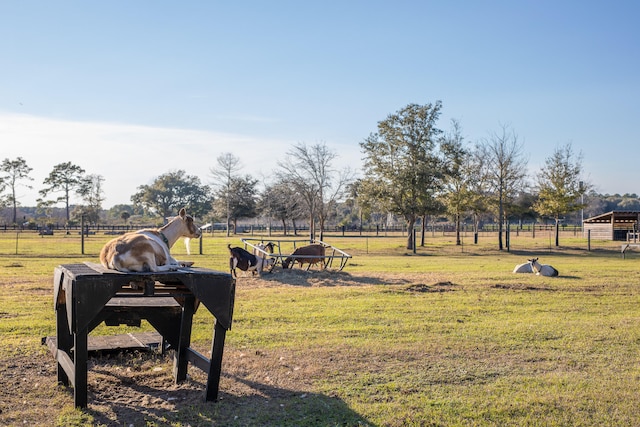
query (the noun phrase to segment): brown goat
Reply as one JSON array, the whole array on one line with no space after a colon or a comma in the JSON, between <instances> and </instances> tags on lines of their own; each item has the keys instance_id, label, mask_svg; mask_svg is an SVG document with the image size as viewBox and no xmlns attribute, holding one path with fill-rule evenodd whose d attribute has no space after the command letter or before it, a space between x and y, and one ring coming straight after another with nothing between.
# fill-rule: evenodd
<instances>
[{"instance_id":1,"label":"brown goat","mask_svg":"<svg viewBox=\"0 0 640 427\"><path fill-rule=\"evenodd\" d=\"M320 244L314 244L297 248L292 254L283 261L283 269L291 268L297 261L302 269L304 263L308 263L307 270L313 265L321 262L324 268L325 260L325 247Z\"/></svg>"}]
</instances>

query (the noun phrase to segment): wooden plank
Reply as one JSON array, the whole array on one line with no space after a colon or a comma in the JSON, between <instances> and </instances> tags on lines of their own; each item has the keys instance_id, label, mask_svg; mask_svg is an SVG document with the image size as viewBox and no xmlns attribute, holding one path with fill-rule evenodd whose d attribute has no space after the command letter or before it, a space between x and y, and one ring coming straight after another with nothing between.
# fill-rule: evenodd
<instances>
[{"instance_id":1,"label":"wooden plank","mask_svg":"<svg viewBox=\"0 0 640 427\"><path fill-rule=\"evenodd\" d=\"M146 343L137 338L132 334L119 334L121 335L103 336L90 336L89 351L119 350L144 349L148 349L151 347ZM157 344L161 341L161 336L153 342Z\"/></svg>"},{"instance_id":2,"label":"wooden plank","mask_svg":"<svg viewBox=\"0 0 640 427\"><path fill-rule=\"evenodd\" d=\"M68 379L71 384L75 384L75 374L74 363L71 358L69 354L59 349L56 354L56 359L61 367L67 375Z\"/></svg>"},{"instance_id":3,"label":"wooden plank","mask_svg":"<svg viewBox=\"0 0 640 427\"><path fill-rule=\"evenodd\" d=\"M162 336L156 332L145 332L143 333L135 333L107 336L89 336L88 347L88 352L94 352L110 350L124 350L141 349L146 350L159 347L162 341ZM49 348L56 359L56 353L61 352L57 347L57 341L56 337L46 337L43 341Z\"/></svg>"},{"instance_id":4,"label":"wooden plank","mask_svg":"<svg viewBox=\"0 0 640 427\"><path fill-rule=\"evenodd\" d=\"M180 307L180 305L173 297L129 297L115 296L108 301L104 307Z\"/></svg>"},{"instance_id":5,"label":"wooden plank","mask_svg":"<svg viewBox=\"0 0 640 427\"><path fill-rule=\"evenodd\" d=\"M210 360L192 348L187 348L187 355L188 361L192 363L196 367L208 374L210 369Z\"/></svg>"}]
</instances>

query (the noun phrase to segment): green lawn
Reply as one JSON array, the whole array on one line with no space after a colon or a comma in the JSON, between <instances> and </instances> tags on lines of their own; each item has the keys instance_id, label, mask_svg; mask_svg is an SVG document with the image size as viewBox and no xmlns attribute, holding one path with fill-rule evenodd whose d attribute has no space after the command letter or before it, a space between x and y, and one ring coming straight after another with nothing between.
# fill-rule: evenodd
<instances>
[{"instance_id":1,"label":"green lawn","mask_svg":"<svg viewBox=\"0 0 640 427\"><path fill-rule=\"evenodd\" d=\"M279 268L264 276L265 284L256 287L253 279L238 278L233 328L227 335L221 402L182 408L174 414L149 415L145 425L273 425L490 426L636 425L640 417L640 268L640 254L632 253L622 260L619 243L600 242L587 252L587 242L571 235L561 237L562 248L550 247L548 235L534 238L525 234L512 237L510 252L496 250L496 236L481 239L477 246L467 236L462 247L454 245L452 236L428 236L426 246L407 252L404 237L325 237L325 241L354 255L343 272L310 272L303 284L291 282ZM80 236L49 236L0 234L0 360L8 367L12 358L25 355L35 360L52 358L39 339L54 334L52 271L59 264L97 260L97 255L108 236L89 236L85 241L85 255L80 254ZM180 241L173 250L177 258L195 261L195 265L228 271L227 243L240 246L240 237L204 236L202 256L195 240L188 256ZM101 410L74 411L71 392L58 386L49 397L59 405L54 414L58 425L93 425ZM557 279L511 273L513 266L535 255L561 272ZM201 308L195 316L193 344L206 350L211 340L211 315ZM240 383L261 390L260 396L237 392ZM94 333L116 333L121 328L100 327ZM0 424L10 423L8 410L0 411ZM41 390L32 395L34 403L45 393Z\"/></svg>"}]
</instances>

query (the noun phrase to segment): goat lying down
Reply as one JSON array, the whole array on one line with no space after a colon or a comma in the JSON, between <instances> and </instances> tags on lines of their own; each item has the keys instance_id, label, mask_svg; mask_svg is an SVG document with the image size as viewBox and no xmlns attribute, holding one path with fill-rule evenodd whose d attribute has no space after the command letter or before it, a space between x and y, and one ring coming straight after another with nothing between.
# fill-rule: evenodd
<instances>
[{"instance_id":1,"label":"goat lying down","mask_svg":"<svg viewBox=\"0 0 640 427\"><path fill-rule=\"evenodd\" d=\"M186 210L182 207L178 216L173 218L164 226L158 229L144 229L126 233L107 242L103 247L100 253L100 262L106 268L126 272L158 272L176 270L182 265L170 255L170 249L180 237L193 238L199 238L201 234L200 228L195 225L192 217L186 214Z\"/></svg>"},{"instance_id":2,"label":"goat lying down","mask_svg":"<svg viewBox=\"0 0 640 427\"><path fill-rule=\"evenodd\" d=\"M538 261L539 257L526 260L529 262L521 264L515 266L513 273L533 273L537 275L552 277L558 276L558 271L553 267L549 265L544 264L540 264Z\"/></svg>"},{"instance_id":3,"label":"goat lying down","mask_svg":"<svg viewBox=\"0 0 640 427\"><path fill-rule=\"evenodd\" d=\"M550 265L538 263L538 258L534 258L528 260L532 268L532 270L536 275L540 275L550 277L555 277L559 275L559 271Z\"/></svg>"},{"instance_id":4,"label":"goat lying down","mask_svg":"<svg viewBox=\"0 0 640 427\"><path fill-rule=\"evenodd\" d=\"M527 263L519 264L514 267L513 273L533 273L533 269L531 264L532 263L528 262Z\"/></svg>"},{"instance_id":5,"label":"goat lying down","mask_svg":"<svg viewBox=\"0 0 640 427\"><path fill-rule=\"evenodd\" d=\"M230 255L229 264L230 262L230 271L232 276L237 278L236 268L246 272L247 271L251 271L253 275L256 271L259 275L264 268L274 265L276 259L263 257L263 251L270 250L271 254L273 251L273 243L268 243L267 245L261 244L255 246L262 251L255 251L257 253L253 254L240 247L232 247L228 244Z\"/></svg>"},{"instance_id":6,"label":"goat lying down","mask_svg":"<svg viewBox=\"0 0 640 427\"><path fill-rule=\"evenodd\" d=\"M311 245L303 246L298 248L288 257L282 262L283 269L287 269L293 266L297 261L302 269L304 263L308 263L307 270L313 265L321 262L324 268L325 260L325 247L320 244L313 244Z\"/></svg>"}]
</instances>

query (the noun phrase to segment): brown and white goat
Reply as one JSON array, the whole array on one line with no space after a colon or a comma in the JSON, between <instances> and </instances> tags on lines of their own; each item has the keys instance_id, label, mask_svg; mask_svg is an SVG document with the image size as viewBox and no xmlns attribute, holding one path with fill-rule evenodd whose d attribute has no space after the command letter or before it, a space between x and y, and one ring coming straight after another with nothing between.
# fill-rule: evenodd
<instances>
[{"instance_id":1,"label":"brown and white goat","mask_svg":"<svg viewBox=\"0 0 640 427\"><path fill-rule=\"evenodd\" d=\"M182 265L170 255L170 249L180 237L197 238L201 237L201 229L195 225L192 217L186 214L186 210L182 207L178 216L173 218L160 229L144 229L127 233L111 240L105 244L100 253L100 262L104 267L124 272L155 272L176 270Z\"/></svg>"},{"instance_id":2,"label":"brown and white goat","mask_svg":"<svg viewBox=\"0 0 640 427\"><path fill-rule=\"evenodd\" d=\"M320 244L310 244L312 245L303 246L298 248L288 257L282 263L284 269L288 269L291 264L291 268L297 261L302 269L304 263L308 263L307 270L313 265L321 262L324 268L325 260L325 247Z\"/></svg>"}]
</instances>

